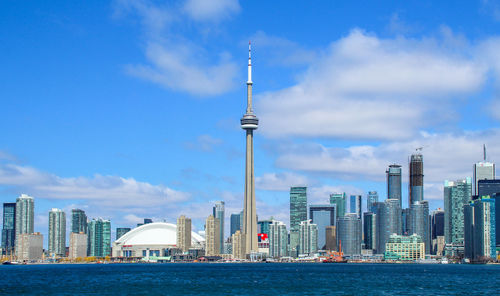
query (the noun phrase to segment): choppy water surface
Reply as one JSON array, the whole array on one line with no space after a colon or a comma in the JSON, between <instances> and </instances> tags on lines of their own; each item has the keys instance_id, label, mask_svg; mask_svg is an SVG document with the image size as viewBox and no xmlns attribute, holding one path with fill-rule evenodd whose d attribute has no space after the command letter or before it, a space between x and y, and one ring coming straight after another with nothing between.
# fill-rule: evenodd
<instances>
[{"instance_id":1,"label":"choppy water surface","mask_svg":"<svg viewBox=\"0 0 500 296\"><path fill-rule=\"evenodd\" d=\"M108 264L0 266L0 295L165 295L347 295L500 295L500 265L434 265L412 264L276 264L271 264Z\"/></svg>"}]
</instances>

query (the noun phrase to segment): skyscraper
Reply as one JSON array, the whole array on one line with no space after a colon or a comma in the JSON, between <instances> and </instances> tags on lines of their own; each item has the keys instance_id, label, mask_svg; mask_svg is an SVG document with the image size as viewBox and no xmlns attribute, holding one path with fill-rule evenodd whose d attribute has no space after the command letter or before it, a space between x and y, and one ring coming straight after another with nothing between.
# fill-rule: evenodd
<instances>
[{"instance_id":1,"label":"skyscraper","mask_svg":"<svg viewBox=\"0 0 500 296\"><path fill-rule=\"evenodd\" d=\"M474 201L473 205L474 215L473 214L474 220L473 232L474 246L473 248L474 252L474 259L483 257L496 259L496 229L495 225L496 220L495 209L495 199L485 196L487 197L482 197Z\"/></svg>"},{"instance_id":2,"label":"skyscraper","mask_svg":"<svg viewBox=\"0 0 500 296\"><path fill-rule=\"evenodd\" d=\"M361 228L361 220L357 218L357 214L349 213L343 217L339 217L337 221L337 236L338 244L341 244L342 250L345 255L350 255L361 254L361 235L362 237Z\"/></svg>"},{"instance_id":3,"label":"skyscraper","mask_svg":"<svg viewBox=\"0 0 500 296\"><path fill-rule=\"evenodd\" d=\"M110 256L111 254L111 224L109 220L105 220L101 218L96 219L92 219L88 225L89 235L89 256L101 257Z\"/></svg>"},{"instance_id":4,"label":"skyscraper","mask_svg":"<svg viewBox=\"0 0 500 296\"><path fill-rule=\"evenodd\" d=\"M334 193L330 195L330 204L336 204L337 216L338 217L342 217L345 215L346 211L345 212L346 202L346 193Z\"/></svg>"},{"instance_id":5,"label":"skyscraper","mask_svg":"<svg viewBox=\"0 0 500 296\"><path fill-rule=\"evenodd\" d=\"M114 240L117 240L125 234L131 230L131 228L125 227L119 227L121 228L116 228L116 239Z\"/></svg>"},{"instance_id":6,"label":"skyscraper","mask_svg":"<svg viewBox=\"0 0 500 296\"><path fill-rule=\"evenodd\" d=\"M84 210L79 209L72 209L72 217L71 232L76 233L88 233L87 217Z\"/></svg>"},{"instance_id":7,"label":"skyscraper","mask_svg":"<svg viewBox=\"0 0 500 296\"><path fill-rule=\"evenodd\" d=\"M396 199L388 199L383 202L377 203L377 214L376 212L377 221L376 228L377 232L376 236L377 236L376 250L379 255L385 253L385 245L389 240L390 236L395 233L396 234L401 234L401 215L400 200Z\"/></svg>"},{"instance_id":8,"label":"skyscraper","mask_svg":"<svg viewBox=\"0 0 500 296\"><path fill-rule=\"evenodd\" d=\"M365 212L363 215L363 240L365 247L365 249L370 249L374 250L376 246L375 247L376 237L376 214L372 212Z\"/></svg>"},{"instance_id":9,"label":"skyscraper","mask_svg":"<svg viewBox=\"0 0 500 296\"><path fill-rule=\"evenodd\" d=\"M350 213L354 213L357 214L359 220L360 218L361 220L362 208L362 196L360 195L351 195L350 198Z\"/></svg>"},{"instance_id":10,"label":"skyscraper","mask_svg":"<svg viewBox=\"0 0 500 296\"><path fill-rule=\"evenodd\" d=\"M49 212L49 232L48 250L50 254L54 254L58 256L66 256L66 217L65 212L60 209L54 208Z\"/></svg>"},{"instance_id":11,"label":"skyscraper","mask_svg":"<svg viewBox=\"0 0 500 296\"><path fill-rule=\"evenodd\" d=\"M311 255L317 252L318 248L317 249L318 241L318 228L316 224L311 223L311 220L306 220L301 222L299 228L299 245L300 245L299 249L301 254L306 255Z\"/></svg>"},{"instance_id":12,"label":"skyscraper","mask_svg":"<svg viewBox=\"0 0 500 296\"><path fill-rule=\"evenodd\" d=\"M487 147L483 146L483 150L484 152L483 157L483 161L474 164L473 169L473 185L472 194L474 195L478 195L478 181L481 180L490 180L495 179L495 164L490 162L486 162L486 148Z\"/></svg>"},{"instance_id":13,"label":"skyscraper","mask_svg":"<svg viewBox=\"0 0 500 296\"><path fill-rule=\"evenodd\" d=\"M300 222L307 220L307 187L291 187L290 192L290 247L291 255L294 256L298 255L299 239L299 230Z\"/></svg>"},{"instance_id":14,"label":"skyscraper","mask_svg":"<svg viewBox=\"0 0 500 296\"><path fill-rule=\"evenodd\" d=\"M219 226L220 233L220 237L219 235L220 241L220 249L221 247L220 253L223 254L224 252L224 230L225 210L225 205L224 201L217 201L214 206L213 209L213 216L218 219L219 219L220 227Z\"/></svg>"},{"instance_id":15,"label":"skyscraper","mask_svg":"<svg viewBox=\"0 0 500 296\"><path fill-rule=\"evenodd\" d=\"M367 197L367 211L373 213L374 211L373 205L377 202L378 202L378 195L377 191L369 191Z\"/></svg>"},{"instance_id":16,"label":"skyscraper","mask_svg":"<svg viewBox=\"0 0 500 296\"><path fill-rule=\"evenodd\" d=\"M15 229L16 221L15 223L16 213L16 203L3 203L3 219L2 238L2 242L1 247L4 255L10 255L14 249L15 245L15 241L16 233Z\"/></svg>"},{"instance_id":17,"label":"skyscraper","mask_svg":"<svg viewBox=\"0 0 500 296\"><path fill-rule=\"evenodd\" d=\"M423 176L424 178L423 171L423 158L422 154L417 152L417 153L411 155L410 159L409 168L409 185L408 204L409 208L414 202L423 200ZM425 239L422 237L423 240L425 244Z\"/></svg>"},{"instance_id":18,"label":"skyscraper","mask_svg":"<svg viewBox=\"0 0 500 296\"><path fill-rule=\"evenodd\" d=\"M442 254L443 249L445 240L444 237L444 217L445 213L442 209L438 209L433 211L431 215L431 246L432 246L431 250L431 254Z\"/></svg>"},{"instance_id":19,"label":"skyscraper","mask_svg":"<svg viewBox=\"0 0 500 296\"><path fill-rule=\"evenodd\" d=\"M387 178L387 193L388 199L395 199L399 200L399 205L401 209L402 207L402 197L401 174L401 166L396 164L392 164L394 165L390 165L386 172Z\"/></svg>"},{"instance_id":20,"label":"skyscraper","mask_svg":"<svg viewBox=\"0 0 500 296\"><path fill-rule=\"evenodd\" d=\"M18 236L21 234L32 234L34 231L34 198L25 194L23 194L16 199L16 217L15 221L16 223L15 227L16 237L15 239L16 243L16 255L19 256L18 249Z\"/></svg>"},{"instance_id":21,"label":"skyscraper","mask_svg":"<svg viewBox=\"0 0 500 296\"><path fill-rule=\"evenodd\" d=\"M429 205L427 200L423 200L421 201L415 201L410 205L411 219L411 226L410 230L409 235L416 234L420 236L425 245L425 250L426 254L430 254L430 247L429 224Z\"/></svg>"},{"instance_id":22,"label":"skyscraper","mask_svg":"<svg viewBox=\"0 0 500 296\"><path fill-rule=\"evenodd\" d=\"M230 221L230 234L232 235L238 230L242 230L242 223L241 225L242 217L242 213L237 213L239 214L231 214Z\"/></svg>"},{"instance_id":23,"label":"skyscraper","mask_svg":"<svg viewBox=\"0 0 500 296\"><path fill-rule=\"evenodd\" d=\"M253 112L252 105L252 84L253 84L251 76L251 48L249 42L248 74L247 89L247 107L246 112L241 121L241 126L246 132L246 167L245 180L244 203L244 211L243 234L245 235L246 251L247 254L258 251L257 220L255 194L254 162L253 143L253 132L258 126L258 119Z\"/></svg>"},{"instance_id":24,"label":"skyscraper","mask_svg":"<svg viewBox=\"0 0 500 296\"><path fill-rule=\"evenodd\" d=\"M317 249L324 249L326 244L326 226L336 226L336 204L331 204L329 205L309 205L309 217L312 221L312 223L316 224L318 229L318 236L317 240L318 244Z\"/></svg>"},{"instance_id":25,"label":"skyscraper","mask_svg":"<svg viewBox=\"0 0 500 296\"><path fill-rule=\"evenodd\" d=\"M178 248L184 252L188 252L190 247L191 247L191 234L192 228L191 223L191 219L186 217L182 214L177 220L177 231L176 244Z\"/></svg>"},{"instance_id":26,"label":"skyscraper","mask_svg":"<svg viewBox=\"0 0 500 296\"><path fill-rule=\"evenodd\" d=\"M445 222L444 228L445 234L445 242L448 244L464 245L464 213L463 208L471 199L471 195L472 183L471 178L467 178L464 180L459 180L454 182L450 181L445 181L444 186L444 200Z\"/></svg>"},{"instance_id":27,"label":"skyscraper","mask_svg":"<svg viewBox=\"0 0 500 296\"><path fill-rule=\"evenodd\" d=\"M500 179L496 179L490 180L482 179L484 180L478 180L478 190L477 194L479 198L483 197L484 196L492 196L497 193L500 193Z\"/></svg>"},{"instance_id":28,"label":"skyscraper","mask_svg":"<svg viewBox=\"0 0 500 296\"><path fill-rule=\"evenodd\" d=\"M277 258L287 256L288 238L288 234L286 226L283 222L274 220L273 221L269 228L269 254L271 258Z\"/></svg>"},{"instance_id":29,"label":"skyscraper","mask_svg":"<svg viewBox=\"0 0 500 296\"><path fill-rule=\"evenodd\" d=\"M206 220L205 229L205 251L207 256L215 256L220 255L220 228L219 230L220 224L219 219L215 218L213 215L209 215Z\"/></svg>"},{"instance_id":30,"label":"skyscraper","mask_svg":"<svg viewBox=\"0 0 500 296\"><path fill-rule=\"evenodd\" d=\"M232 250L233 258L238 259L244 259L246 258L244 242L245 237L244 237L239 229L232 235L231 242L232 240Z\"/></svg>"}]
</instances>

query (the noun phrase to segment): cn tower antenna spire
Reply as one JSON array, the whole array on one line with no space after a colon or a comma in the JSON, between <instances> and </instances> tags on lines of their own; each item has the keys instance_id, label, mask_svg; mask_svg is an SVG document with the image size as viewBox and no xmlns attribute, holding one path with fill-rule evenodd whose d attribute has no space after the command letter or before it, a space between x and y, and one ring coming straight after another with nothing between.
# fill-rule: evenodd
<instances>
[{"instance_id":1,"label":"cn tower antenna spire","mask_svg":"<svg viewBox=\"0 0 500 296\"><path fill-rule=\"evenodd\" d=\"M252 78L252 74L251 55L251 43L249 40L248 51L249 49L248 66L248 72L247 89L248 93L247 98L247 113L251 113L253 112L252 107L252 83L253 85Z\"/></svg>"}]
</instances>

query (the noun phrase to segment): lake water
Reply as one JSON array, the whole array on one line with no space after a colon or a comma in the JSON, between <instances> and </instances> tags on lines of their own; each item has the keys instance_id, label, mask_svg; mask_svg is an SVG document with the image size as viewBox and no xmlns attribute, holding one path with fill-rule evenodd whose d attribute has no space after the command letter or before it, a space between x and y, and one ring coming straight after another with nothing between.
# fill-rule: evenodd
<instances>
[{"instance_id":1,"label":"lake water","mask_svg":"<svg viewBox=\"0 0 500 296\"><path fill-rule=\"evenodd\" d=\"M293 263L253 264L208 264L195 263L191 264L62 264L45 265L0 266L0 295L333 295L500 295L500 265L451 265L399 264L300 264Z\"/></svg>"}]
</instances>

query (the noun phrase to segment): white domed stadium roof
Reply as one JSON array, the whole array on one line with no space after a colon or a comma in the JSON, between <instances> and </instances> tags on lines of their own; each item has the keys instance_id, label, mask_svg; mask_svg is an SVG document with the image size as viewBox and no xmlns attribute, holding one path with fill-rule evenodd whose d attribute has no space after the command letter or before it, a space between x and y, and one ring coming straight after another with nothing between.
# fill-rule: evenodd
<instances>
[{"instance_id":1,"label":"white domed stadium roof","mask_svg":"<svg viewBox=\"0 0 500 296\"><path fill-rule=\"evenodd\" d=\"M142 225L128 232L114 242L115 245L151 245L174 246L176 245L176 225L170 223L160 222L155 222ZM206 240L195 232L191 232L191 236L192 246L199 246Z\"/></svg>"}]
</instances>

